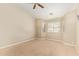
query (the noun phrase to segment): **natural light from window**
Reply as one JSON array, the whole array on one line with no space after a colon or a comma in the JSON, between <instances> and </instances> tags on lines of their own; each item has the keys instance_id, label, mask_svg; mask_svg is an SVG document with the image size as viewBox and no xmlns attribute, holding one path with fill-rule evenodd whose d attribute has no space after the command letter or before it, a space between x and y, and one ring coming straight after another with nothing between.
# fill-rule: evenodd
<instances>
[{"instance_id":1,"label":"natural light from window","mask_svg":"<svg viewBox=\"0 0 79 59\"><path fill-rule=\"evenodd\" d=\"M48 25L48 32L60 32L60 22L49 22Z\"/></svg>"}]
</instances>

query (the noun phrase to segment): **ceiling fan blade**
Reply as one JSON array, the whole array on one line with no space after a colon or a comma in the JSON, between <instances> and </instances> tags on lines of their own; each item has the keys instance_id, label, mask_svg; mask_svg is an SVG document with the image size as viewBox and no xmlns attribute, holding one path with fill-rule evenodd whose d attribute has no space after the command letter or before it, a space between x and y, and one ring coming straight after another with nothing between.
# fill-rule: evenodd
<instances>
[{"instance_id":1,"label":"ceiling fan blade","mask_svg":"<svg viewBox=\"0 0 79 59\"><path fill-rule=\"evenodd\" d=\"M38 3L36 4L42 8L44 8L44 6Z\"/></svg>"},{"instance_id":2,"label":"ceiling fan blade","mask_svg":"<svg viewBox=\"0 0 79 59\"><path fill-rule=\"evenodd\" d=\"M36 2L33 7L34 10L36 6Z\"/></svg>"}]
</instances>

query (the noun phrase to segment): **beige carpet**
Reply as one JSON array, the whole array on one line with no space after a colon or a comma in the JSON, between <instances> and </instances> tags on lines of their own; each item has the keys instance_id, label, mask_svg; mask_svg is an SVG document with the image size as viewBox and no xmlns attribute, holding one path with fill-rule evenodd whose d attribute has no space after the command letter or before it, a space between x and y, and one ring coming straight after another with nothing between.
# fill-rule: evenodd
<instances>
[{"instance_id":1,"label":"beige carpet","mask_svg":"<svg viewBox=\"0 0 79 59\"><path fill-rule=\"evenodd\" d=\"M48 40L31 40L33 41L23 43L18 45L7 48L3 49L0 50L0 55L9 55L16 56L14 55L19 56L26 56L24 55L29 56L74 56L79 55L76 50L75 47L71 46L64 45L64 44L59 42Z\"/></svg>"}]
</instances>

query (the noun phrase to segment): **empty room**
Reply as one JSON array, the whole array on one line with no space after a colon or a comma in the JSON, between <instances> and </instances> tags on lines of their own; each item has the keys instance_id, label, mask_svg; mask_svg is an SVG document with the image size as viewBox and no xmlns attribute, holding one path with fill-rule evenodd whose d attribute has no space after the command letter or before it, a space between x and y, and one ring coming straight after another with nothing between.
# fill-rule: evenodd
<instances>
[{"instance_id":1,"label":"empty room","mask_svg":"<svg viewBox=\"0 0 79 59\"><path fill-rule=\"evenodd\" d=\"M79 35L78 37L79 33L79 3L0 3L0 56L79 56Z\"/></svg>"}]
</instances>

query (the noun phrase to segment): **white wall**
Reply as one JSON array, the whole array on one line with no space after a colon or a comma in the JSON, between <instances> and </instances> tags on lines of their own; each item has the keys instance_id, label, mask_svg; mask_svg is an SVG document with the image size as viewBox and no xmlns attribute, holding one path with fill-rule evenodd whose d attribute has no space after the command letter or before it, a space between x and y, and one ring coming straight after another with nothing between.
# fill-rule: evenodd
<instances>
[{"instance_id":1,"label":"white wall","mask_svg":"<svg viewBox=\"0 0 79 59\"><path fill-rule=\"evenodd\" d=\"M35 33L33 32L35 32L34 25L34 20L31 14L28 13L28 11L24 11L24 10L20 8L22 7L20 7L16 4L0 4L0 47L3 46L14 43L15 42L24 41L25 40L29 40L27 39L33 37Z\"/></svg>"}]
</instances>

